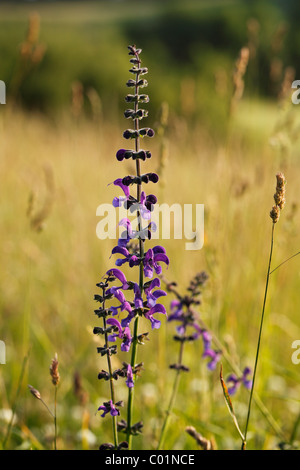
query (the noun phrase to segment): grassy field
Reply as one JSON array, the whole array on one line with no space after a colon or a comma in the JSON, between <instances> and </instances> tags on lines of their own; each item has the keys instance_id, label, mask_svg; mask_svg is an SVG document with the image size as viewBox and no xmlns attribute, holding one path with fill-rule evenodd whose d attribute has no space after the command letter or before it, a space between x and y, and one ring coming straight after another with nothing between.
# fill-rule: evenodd
<instances>
[{"instance_id":1,"label":"grassy field","mask_svg":"<svg viewBox=\"0 0 300 470\"><path fill-rule=\"evenodd\" d=\"M69 42L76 43L69 56L78 53L83 70L97 51L99 36L105 37L98 63L92 62L93 73L98 74L110 53L108 39L112 38L117 59L108 61L109 72L102 81L103 90L113 75L117 90L108 89L111 104L107 118L105 96L99 91L101 110L92 115L83 108L76 116L70 103L49 114L10 103L0 108L1 248L0 293L0 339L5 341L7 360L0 368L0 440L6 449L51 449L53 445L53 421L42 404L28 393L28 383L39 390L45 402L53 409L54 391L49 373L50 361L58 354L61 379L57 394L58 449L97 449L101 443L112 440L110 419L103 420L95 411L108 397L108 384L97 379L98 372L106 365L96 349L102 342L91 333L99 320L94 316L96 284L113 263L110 257L113 240L98 240L96 208L103 203L110 203L115 195L114 188L108 184L134 169L129 163L116 163L115 152L125 144L122 134L127 124L120 113L128 74L127 44L116 25L131 16L124 2L112 10L77 4L58 18L50 5L38 5L43 19L41 41L47 43L50 65L54 67L48 81L55 80L55 67L61 67L65 58L68 78L55 99L65 101L77 62L64 54ZM230 89L210 101L186 67L185 73L168 82L169 94L157 94L147 123L159 131L159 106L164 101L169 105L170 113L165 133L166 157L165 168L161 167L161 136L158 132L150 144L153 157L145 166L145 171L160 170L163 183L157 191L160 202L205 205L205 245L200 251L185 251L185 240L163 240L171 262L165 274L183 293L194 274L205 269L209 276L199 311L203 320L225 348L231 361L240 368L253 367L264 291L272 225L269 213L273 203L277 171L283 171L287 180L287 203L275 230L273 268L299 250L299 176L298 109L288 98L285 103L246 94L231 117L227 113ZM248 437L250 449L277 449L280 442L297 444L299 437L297 422L300 411L299 365L292 363L292 342L300 338L299 258L295 257L271 275L256 390L267 412L254 404ZM240 449L240 440L226 407L219 379L219 369L208 372L200 342L187 344L184 360L191 372L182 376L164 449L196 449L195 441L185 432L186 426L193 426L204 436L215 441L217 449ZM177 346L173 339L174 324L163 321L161 329L150 332L150 340L138 351L138 361L143 361L145 369L136 384L134 421L144 420L144 433L133 440L134 449L154 449L172 389L174 371L167 368L177 358ZM31 4L17 6L1 5L3 22L12 37L23 39ZM90 29L90 48L80 50L80 37L74 24L90 21L92 10L95 23L95 42ZM161 56L157 62L145 49L145 65L149 66L149 95L158 86ZM248 392L242 387L233 399L234 408L242 429L246 420ZM157 3L148 7L134 7L137 16L154 15L164 6ZM64 48L54 47L66 22L74 27L68 33ZM17 52L11 56L2 29L0 41L2 53L7 46L6 64L17 62ZM196 100L191 100L189 94L179 94L178 82L184 88L194 85ZM118 400L127 400L127 390L123 381L117 383ZM224 378L232 371L230 364L222 358ZM126 356L113 357L114 367L119 367ZM81 382L80 394L73 389L76 376ZM39 82L41 93L49 86L46 79ZM215 86L206 82L211 97L215 92ZM207 122L200 103L207 106ZM36 80L34 72L30 76L31 86ZM10 429L12 410L15 418ZM171 299L163 301L167 308ZM19 22L20 29L11 27Z\"/></svg>"}]
</instances>

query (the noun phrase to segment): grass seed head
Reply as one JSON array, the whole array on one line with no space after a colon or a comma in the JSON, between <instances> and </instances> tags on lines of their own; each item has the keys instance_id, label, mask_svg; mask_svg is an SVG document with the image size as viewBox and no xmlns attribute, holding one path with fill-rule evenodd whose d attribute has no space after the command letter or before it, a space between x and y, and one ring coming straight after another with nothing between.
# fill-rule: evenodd
<instances>
[{"instance_id":1,"label":"grass seed head","mask_svg":"<svg viewBox=\"0 0 300 470\"><path fill-rule=\"evenodd\" d=\"M32 395L36 398L40 400L41 398L40 392L36 389L30 385L28 385L28 387Z\"/></svg>"},{"instance_id":2,"label":"grass seed head","mask_svg":"<svg viewBox=\"0 0 300 470\"><path fill-rule=\"evenodd\" d=\"M280 215L280 210L279 206L275 205L273 205L272 210L270 212L270 216L274 224L278 222Z\"/></svg>"},{"instance_id":3,"label":"grass seed head","mask_svg":"<svg viewBox=\"0 0 300 470\"><path fill-rule=\"evenodd\" d=\"M272 208L270 212L270 216L274 224L278 222L280 216L280 212L284 207L286 201L285 196L285 190L286 180L284 174L280 172L276 174L277 185L276 186L276 191L274 195L274 199L275 203Z\"/></svg>"},{"instance_id":4,"label":"grass seed head","mask_svg":"<svg viewBox=\"0 0 300 470\"><path fill-rule=\"evenodd\" d=\"M275 191L274 198L275 202L278 207L279 205L280 210L282 210L285 204L285 187L286 181L284 176L283 173L278 173L276 176L277 180L276 193Z\"/></svg>"},{"instance_id":5,"label":"grass seed head","mask_svg":"<svg viewBox=\"0 0 300 470\"><path fill-rule=\"evenodd\" d=\"M50 368L50 374L52 378L52 382L54 386L58 385L58 384L60 380L60 375L58 369L58 363L57 354L55 354L55 356L51 363Z\"/></svg>"}]
</instances>

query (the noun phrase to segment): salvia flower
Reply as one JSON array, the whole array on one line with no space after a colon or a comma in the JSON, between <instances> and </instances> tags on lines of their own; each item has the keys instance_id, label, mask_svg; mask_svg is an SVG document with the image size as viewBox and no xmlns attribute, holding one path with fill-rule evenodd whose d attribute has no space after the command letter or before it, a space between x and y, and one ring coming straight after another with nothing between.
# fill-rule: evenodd
<instances>
[{"instance_id":1,"label":"salvia flower","mask_svg":"<svg viewBox=\"0 0 300 470\"><path fill-rule=\"evenodd\" d=\"M147 251L143 260L144 274L147 278L152 278L155 270L155 272L158 276L162 273L162 266L157 263L164 262L168 267L169 263L169 258L167 257L165 249L161 246L156 246L151 248Z\"/></svg>"},{"instance_id":2,"label":"salvia flower","mask_svg":"<svg viewBox=\"0 0 300 470\"><path fill-rule=\"evenodd\" d=\"M109 412L111 415L112 416L119 416L120 414L120 412L117 406L119 407L122 406L122 402L119 402L115 404L111 400L107 402L104 402L98 409L98 411L102 411L101 417L105 417Z\"/></svg>"},{"instance_id":3,"label":"salvia flower","mask_svg":"<svg viewBox=\"0 0 300 470\"><path fill-rule=\"evenodd\" d=\"M108 341L113 342L115 341L117 337L121 339L122 339L121 350L127 352L129 351L132 340L131 332L129 328L127 327L123 328L118 320L114 318L110 318L107 320L107 324L115 326L114 327L118 331L108 336Z\"/></svg>"},{"instance_id":4,"label":"salvia flower","mask_svg":"<svg viewBox=\"0 0 300 470\"><path fill-rule=\"evenodd\" d=\"M252 386L252 381L251 377L252 373L251 369L249 367L245 367L243 371L242 376L239 377L235 374L230 374L227 378L228 392L230 395L234 395L242 383L246 389L250 390Z\"/></svg>"}]
</instances>

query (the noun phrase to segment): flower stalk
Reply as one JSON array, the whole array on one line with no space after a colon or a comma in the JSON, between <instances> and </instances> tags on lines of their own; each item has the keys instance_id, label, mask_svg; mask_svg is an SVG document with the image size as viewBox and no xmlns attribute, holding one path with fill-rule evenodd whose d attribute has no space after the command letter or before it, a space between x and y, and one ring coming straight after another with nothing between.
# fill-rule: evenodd
<instances>
[{"instance_id":1,"label":"flower stalk","mask_svg":"<svg viewBox=\"0 0 300 470\"><path fill-rule=\"evenodd\" d=\"M138 344L143 344L143 339L147 337L148 332L139 334L139 318L143 317L149 320L152 329L159 329L161 322L153 315L160 314L166 315L166 308L156 300L167 293L159 289L160 281L154 274L160 275L162 271L161 263L170 264L165 249L161 246L155 246L145 251L145 241L151 238L151 232L156 229L155 224L151 222L151 214L157 201L156 195L150 194L146 195L142 184L157 183L160 177L155 173L142 174L141 167L141 161L151 158L151 152L140 147L140 140L145 137L154 137L154 132L152 128L140 126L140 121L148 114L146 110L139 107L139 103L147 103L149 99L148 95L140 93L140 88L147 86L147 82L143 77L147 72L147 68L141 66L141 50L133 46L128 46L131 66L130 72L135 78L127 81L127 86L133 89L133 94L128 94L124 101L133 104L133 108L125 110L124 114L125 118L133 120L133 129L126 129L123 133L123 137L127 140L135 140L134 149L119 149L116 153L116 157L119 162L130 159L135 161L135 174L116 179L113 183L123 191L124 196L114 198L112 203L115 208L122 207L131 214L136 215L136 228L128 217L120 220L119 225L124 229L111 253L123 256L115 261L117 268L113 268L107 271L105 283L100 282L97 286L102 288L102 295L96 295L94 299L100 303L100 308L94 311L99 318L103 317L103 329L95 326L94 333L104 335L105 345L97 349L101 356L107 355L108 360L108 371L103 370L98 374L99 379L110 380L111 399L98 408L102 417L109 413L113 418L114 444L106 443L101 445L99 449L117 449L125 447L130 449L132 445L132 436L140 433L143 425L140 421L133 425L134 397L134 389L137 376L140 372L143 364L136 364ZM113 383L120 377L126 378L128 390L127 413L127 422L123 419L116 424L116 419L120 414L119 408L124 403L116 401ZM117 339L121 339L121 351L131 352L130 362L123 362L123 368L113 371L109 357L113 354L117 354L117 344L112 345ZM120 268L126 263L131 268L138 267L138 282L128 280ZM126 440L118 444L117 431L126 433ZM136 185L135 195L131 194L130 187ZM133 299L128 297L130 290L133 294ZM124 311L128 316L119 318ZM119 304L115 305L110 302L118 300ZM115 286L115 282L122 283ZM149 277L149 281L144 280Z\"/></svg>"}]
</instances>

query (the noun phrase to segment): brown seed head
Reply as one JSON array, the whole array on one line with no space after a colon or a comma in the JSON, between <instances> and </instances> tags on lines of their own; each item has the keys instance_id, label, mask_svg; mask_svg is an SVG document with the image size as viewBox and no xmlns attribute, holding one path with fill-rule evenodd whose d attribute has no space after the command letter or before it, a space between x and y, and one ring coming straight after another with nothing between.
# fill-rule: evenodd
<instances>
[{"instance_id":1,"label":"brown seed head","mask_svg":"<svg viewBox=\"0 0 300 470\"><path fill-rule=\"evenodd\" d=\"M286 181L284 176L283 173L279 173L276 175L277 181L276 192L274 196L275 203L279 206L281 210L282 210L285 204L285 189Z\"/></svg>"},{"instance_id":2,"label":"brown seed head","mask_svg":"<svg viewBox=\"0 0 300 470\"><path fill-rule=\"evenodd\" d=\"M272 210L270 212L270 216L274 224L278 222L280 215L280 209L277 205L273 205Z\"/></svg>"},{"instance_id":3,"label":"brown seed head","mask_svg":"<svg viewBox=\"0 0 300 470\"><path fill-rule=\"evenodd\" d=\"M196 440L197 444L204 450L213 450L212 442L209 440L205 438L199 433L198 433L194 427L190 426L186 427L185 431Z\"/></svg>"},{"instance_id":4,"label":"brown seed head","mask_svg":"<svg viewBox=\"0 0 300 470\"><path fill-rule=\"evenodd\" d=\"M58 384L60 380L60 375L58 369L58 363L57 354L55 354L55 356L51 363L50 368L50 374L52 378L52 382L54 386L58 385Z\"/></svg>"},{"instance_id":5,"label":"brown seed head","mask_svg":"<svg viewBox=\"0 0 300 470\"><path fill-rule=\"evenodd\" d=\"M28 385L28 387L32 395L36 398L40 400L41 398L40 392L30 385Z\"/></svg>"},{"instance_id":6,"label":"brown seed head","mask_svg":"<svg viewBox=\"0 0 300 470\"><path fill-rule=\"evenodd\" d=\"M276 191L274 195L275 206L273 206L270 215L270 216L275 224L278 220L280 215L280 212L284 207L286 201L285 196L285 192L286 180L284 174L280 172L276 174L276 178L277 182L276 187Z\"/></svg>"}]
</instances>

